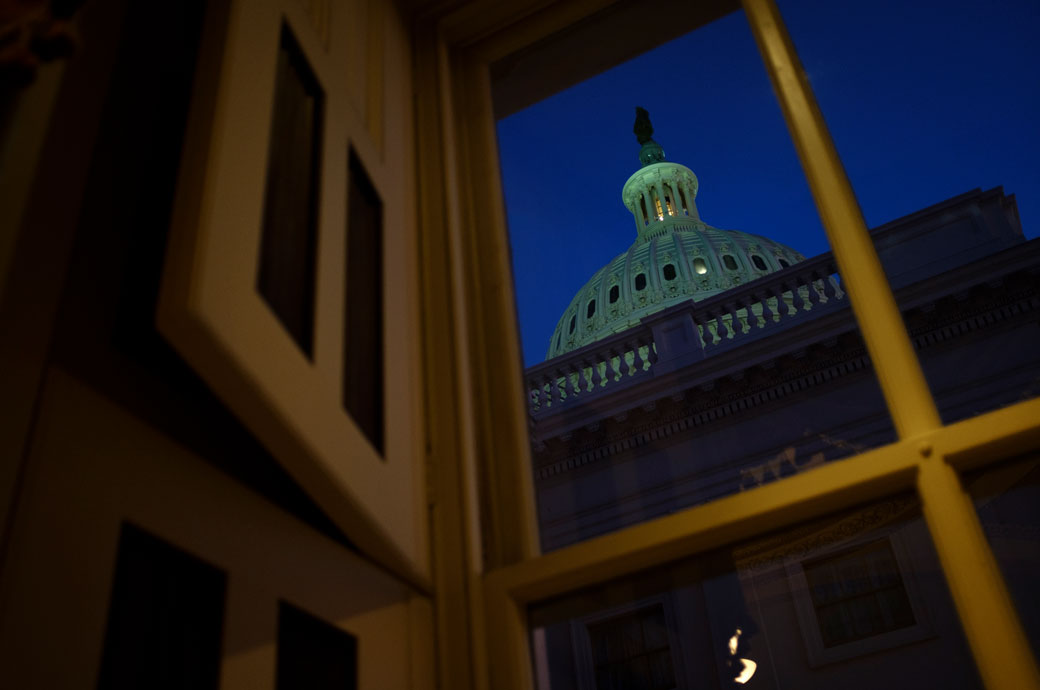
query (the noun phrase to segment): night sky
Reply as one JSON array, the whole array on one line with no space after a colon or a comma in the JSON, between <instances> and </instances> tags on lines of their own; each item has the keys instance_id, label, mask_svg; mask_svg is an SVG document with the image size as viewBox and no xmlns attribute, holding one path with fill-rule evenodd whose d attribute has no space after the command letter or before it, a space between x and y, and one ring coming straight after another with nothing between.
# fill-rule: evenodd
<instances>
[{"instance_id":1,"label":"night sky","mask_svg":"<svg viewBox=\"0 0 1040 690\"><path fill-rule=\"evenodd\" d=\"M639 166L639 147L632 132L635 105L649 109L657 140L670 160L689 166L699 178L698 209L707 224L767 236L812 257L829 247L777 103L743 13L736 12L499 122L498 130L525 367L542 361L557 320L580 287L614 256L626 250L635 238L635 221L619 199L622 185ZM1040 236L1040 14L1038 0L850 3L809 0L778 0L870 228L972 189L1000 186L1016 196L1026 237Z\"/></svg>"}]
</instances>

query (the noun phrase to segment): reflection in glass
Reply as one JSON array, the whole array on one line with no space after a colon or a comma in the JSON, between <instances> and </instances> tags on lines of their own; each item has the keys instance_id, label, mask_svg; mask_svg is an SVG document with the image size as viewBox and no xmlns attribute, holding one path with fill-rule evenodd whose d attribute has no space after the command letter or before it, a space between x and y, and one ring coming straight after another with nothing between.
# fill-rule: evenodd
<instances>
[{"instance_id":1,"label":"reflection in glass","mask_svg":"<svg viewBox=\"0 0 1040 690\"><path fill-rule=\"evenodd\" d=\"M1021 624L1035 654L1040 657L1040 584L1040 457L1031 455L968 474L963 482L974 499L978 515L1018 613Z\"/></svg>"},{"instance_id":2,"label":"reflection in glass","mask_svg":"<svg viewBox=\"0 0 1040 690\"><path fill-rule=\"evenodd\" d=\"M531 606L528 614L539 690L576 690L745 687L777 690L815 688L974 688L981 687L915 497L903 494L749 541Z\"/></svg>"}]
</instances>

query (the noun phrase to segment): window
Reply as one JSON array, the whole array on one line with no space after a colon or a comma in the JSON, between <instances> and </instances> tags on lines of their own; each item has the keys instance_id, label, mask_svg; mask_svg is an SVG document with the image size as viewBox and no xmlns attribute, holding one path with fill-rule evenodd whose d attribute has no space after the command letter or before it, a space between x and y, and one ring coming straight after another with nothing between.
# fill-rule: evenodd
<instances>
[{"instance_id":1,"label":"window","mask_svg":"<svg viewBox=\"0 0 1040 690\"><path fill-rule=\"evenodd\" d=\"M613 285L610 289L608 298L610 304L617 302L619 298L619 294L620 290L618 285Z\"/></svg>"},{"instance_id":2,"label":"window","mask_svg":"<svg viewBox=\"0 0 1040 690\"><path fill-rule=\"evenodd\" d=\"M705 260L702 258L698 257L693 260L693 265L695 273L699 275L703 275L707 273L708 269Z\"/></svg>"},{"instance_id":3,"label":"window","mask_svg":"<svg viewBox=\"0 0 1040 690\"><path fill-rule=\"evenodd\" d=\"M937 567L920 518L914 517L908 521L872 532L864 531L849 544L823 547L818 555L807 559L804 554L792 555L786 566L792 600L810 665L816 667L840 661L847 661L928 639L931 644L951 644L951 637L944 643L934 641L950 633L933 627L929 609L935 614L935 594L940 591L933 579ZM932 602L932 607L924 607L925 599ZM896 500L913 501L909 496Z\"/></svg>"},{"instance_id":4,"label":"window","mask_svg":"<svg viewBox=\"0 0 1040 690\"><path fill-rule=\"evenodd\" d=\"M790 263L786 260L783 258L778 258L779 263L782 268L786 268L790 267Z\"/></svg>"},{"instance_id":5,"label":"window","mask_svg":"<svg viewBox=\"0 0 1040 690\"><path fill-rule=\"evenodd\" d=\"M663 267L663 275L666 280L670 281L676 279L676 270L674 265L669 263Z\"/></svg>"},{"instance_id":6,"label":"window","mask_svg":"<svg viewBox=\"0 0 1040 690\"><path fill-rule=\"evenodd\" d=\"M752 261L756 268L763 271L768 270L767 265L762 257L758 255L752 255Z\"/></svg>"},{"instance_id":7,"label":"window","mask_svg":"<svg viewBox=\"0 0 1040 690\"><path fill-rule=\"evenodd\" d=\"M594 299L588 303L586 313L586 318L591 319L595 313L596 307L596 303Z\"/></svg>"},{"instance_id":8,"label":"window","mask_svg":"<svg viewBox=\"0 0 1040 690\"><path fill-rule=\"evenodd\" d=\"M735 259L732 255L723 255L723 262L725 267L730 270L738 270L738 265Z\"/></svg>"},{"instance_id":9,"label":"window","mask_svg":"<svg viewBox=\"0 0 1040 690\"><path fill-rule=\"evenodd\" d=\"M635 288L638 292L646 288L647 283L645 274L641 273L635 276L634 283Z\"/></svg>"},{"instance_id":10,"label":"window","mask_svg":"<svg viewBox=\"0 0 1040 690\"><path fill-rule=\"evenodd\" d=\"M831 556L802 564L823 644L827 648L911 626L916 622L897 562L887 539L883 539Z\"/></svg>"},{"instance_id":11,"label":"window","mask_svg":"<svg viewBox=\"0 0 1040 690\"><path fill-rule=\"evenodd\" d=\"M569 334L573 334L575 330L576 324L576 315L572 315L569 324L569 331L568 329Z\"/></svg>"},{"instance_id":12,"label":"window","mask_svg":"<svg viewBox=\"0 0 1040 690\"><path fill-rule=\"evenodd\" d=\"M676 686L676 682L663 605L657 604L608 620L588 625L587 632L591 646L596 690L670 690Z\"/></svg>"},{"instance_id":13,"label":"window","mask_svg":"<svg viewBox=\"0 0 1040 690\"><path fill-rule=\"evenodd\" d=\"M919 485L925 503L935 510L953 495L948 474L958 471L949 464L967 460L950 456L948 465L933 458L928 464L915 454L927 455L933 448L915 448L910 441L915 432L936 434L936 438L948 439L966 454L985 460L964 441L954 441L958 433L939 428L929 416L928 393L921 399L917 364L906 353L897 318L884 327L876 321L862 323L864 330L874 334L892 332L895 338L870 339L871 344L884 341L877 349L879 368L891 367L888 372L899 371L904 363L913 376L898 381L898 390L888 391L890 407L900 424L901 440L865 456L854 457L846 467L821 477L818 485L800 484L801 492L796 499L764 487L761 495L775 501L776 508L750 507L754 500L732 502L732 508L741 515L739 519L730 515L717 517L707 508L693 508L681 515L665 516L658 518L676 532L674 537L662 537L651 546L636 545L629 532L628 540L604 537L595 549L573 549L545 559L535 559L535 567L526 562L517 567L506 566L488 575L489 611L492 620L503 620L514 613L516 603L523 604L529 592L536 588L546 596L559 595L566 586L575 587L609 575L593 572L600 568L625 569L628 555L648 561L665 548L673 549L670 553L713 539L719 530L756 531L763 533L771 529L769 514L788 520L799 511L816 511L827 501L850 501L872 491L874 480L891 479L895 483L897 465L908 477L912 469L921 471ZM774 50L766 51L769 68L773 75L794 75L786 81L778 79L776 89L785 106L803 95L810 105L815 105L806 83L792 64L795 60L783 39L783 26L770 3L748 2L746 6L759 41ZM842 176L832 147L818 120L791 114L790 127L800 143L810 136L823 144L814 150L803 149L805 166L814 181ZM966 582L949 563L960 563L981 581L986 581L989 593L982 597L1005 613L1009 622L1015 619L1000 602L1000 583L983 568L968 561L971 549L958 547L955 539L937 539L946 567L946 575L954 582ZM1009 677L1007 672L1001 672L1000 660L1014 657L1018 668L1033 669L1031 658L1019 649L1004 654L979 641L984 633L977 629L969 632L984 675L993 687L1001 687L999 679ZM507 662L500 666L493 664L496 675L504 680L502 687L526 673L515 665L526 660L526 655L512 648L508 642L502 645L496 660ZM855 200L838 187L821 196L819 203L825 218L836 217L826 212L833 210L848 211L847 216L856 220ZM928 524L934 533L948 537L965 512L954 503L949 503L958 515L947 520L938 518ZM1027 426L1007 416L998 416L1007 426L993 437L1013 440L1011 429L1022 431ZM915 401L922 402L923 413L916 419L899 416L901 405L909 405ZM866 274L872 263L866 258L842 255L843 265L858 266ZM847 233L858 238L863 230L854 222L846 228L828 227L833 234ZM984 429L964 430L976 442L990 437ZM958 599L961 610L979 612L980 605ZM884 471L868 462L876 459L893 463ZM867 283L868 289L880 295L888 295L884 287ZM647 529L638 533L649 540L657 539L654 531ZM515 616L520 622L507 622L511 628L522 628L522 616ZM510 634L518 641L527 638L514 629ZM978 541L971 533L965 539ZM1027 427L1033 430L1035 421ZM910 481L902 486L914 486ZM702 517L710 523L698 521Z\"/></svg>"}]
</instances>

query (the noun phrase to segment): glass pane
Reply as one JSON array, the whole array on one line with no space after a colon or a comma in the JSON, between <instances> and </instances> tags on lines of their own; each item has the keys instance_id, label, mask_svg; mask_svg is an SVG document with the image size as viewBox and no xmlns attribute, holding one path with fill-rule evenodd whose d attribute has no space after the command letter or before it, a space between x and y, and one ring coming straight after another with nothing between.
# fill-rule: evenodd
<instances>
[{"instance_id":1,"label":"glass pane","mask_svg":"<svg viewBox=\"0 0 1040 690\"><path fill-rule=\"evenodd\" d=\"M744 15L737 11L499 121L498 134L513 257L533 446L534 478L543 550L549 550L786 477L894 440L895 435L792 144Z\"/></svg>"},{"instance_id":2,"label":"glass pane","mask_svg":"<svg viewBox=\"0 0 1040 690\"><path fill-rule=\"evenodd\" d=\"M1036 587L1040 579L1040 456L1034 455L971 473L965 477L965 483L975 502L978 515L1017 609L1021 622L1035 654L1040 658L1040 588Z\"/></svg>"},{"instance_id":3,"label":"glass pane","mask_svg":"<svg viewBox=\"0 0 1040 690\"><path fill-rule=\"evenodd\" d=\"M605 688L756 688L772 690L818 688L868 689L973 688L981 687L915 496L901 495L789 528L749 541L530 606L528 614L539 690L601 690ZM660 633L628 637L629 644L613 646L602 641L609 633L622 637L633 620Z\"/></svg>"},{"instance_id":4,"label":"glass pane","mask_svg":"<svg viewBox=\"0 0 1040 690\"><path fill-rule=\"evenodd\" d=\"M1032 0L1011 0L991 5L961 0L946 2L829 3L822 0L777 0L870 227L875 227L875 242L918 350L924 371L943 418L948 423L1040 394L1040 351L1035 347L1040 239L1040 174L1035 163L1040 153L1040 93L1034 71L1040 60L1040 5Z\"/></svg>"}]
</instances>

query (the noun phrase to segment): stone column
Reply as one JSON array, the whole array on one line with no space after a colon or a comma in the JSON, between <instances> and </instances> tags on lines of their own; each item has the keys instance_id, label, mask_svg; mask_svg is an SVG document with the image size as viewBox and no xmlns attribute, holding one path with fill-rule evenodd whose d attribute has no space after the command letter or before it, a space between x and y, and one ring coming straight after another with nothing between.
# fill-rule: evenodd
<instances>
[{"instance_id":1,"label":"stone column","mask_svg":"<svg viewBox=\"0 0 1040 690\"><path fill-rule=\"evenodd\" d=\"M664 187L662 182L659 178L654 184L661 206L661 214L662 218L668 214L665 200L665 196L663 192ZM656 204L655 209L656 211Z\"/></svg>"},{"instance_id":2,"label":"stone column","mask_svg":"<svg viewBox=\"0 0 1040 690\"><path fill-rule=\"evenodd\" d=\"M684 193L686 196L689 214L690 218L699 221L700 219L695 200L696 195L692 183L684 183Z\"/></svg>"},{"instance_id":3,"label":"stone column","mask_svg":"<svg viewBox=\"0 0 1040 690\"><path fill-rule=\"evenodd\" d=\"M637 196L633 199L631 207L635 220L637 228L637 235L643 231L644 225L640 203L641 197Z\"/></svg>"}]
</instances>

